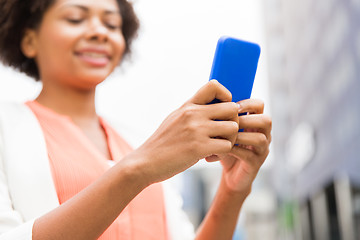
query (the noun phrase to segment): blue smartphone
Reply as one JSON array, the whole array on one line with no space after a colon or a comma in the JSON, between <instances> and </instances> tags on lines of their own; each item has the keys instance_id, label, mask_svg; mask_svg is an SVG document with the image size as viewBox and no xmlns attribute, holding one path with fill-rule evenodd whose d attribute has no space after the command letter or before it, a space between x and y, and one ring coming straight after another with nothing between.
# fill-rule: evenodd
<instances>
[{"instance_id":1,"label":"blue smartphone","mask_svg":"<svg viewBox=\"0 0 360 240\"><path fill-rule=\"evenodd\" d=\"M223 36L218 41L214 57L209 80L215 79L227 88L232 94L232 101L235 102L250 98L256 73L260 52L260 47L258 44L245 41L231 37ZM216 98L212 103L220 102Z\"/></svg>"}]
</instances>

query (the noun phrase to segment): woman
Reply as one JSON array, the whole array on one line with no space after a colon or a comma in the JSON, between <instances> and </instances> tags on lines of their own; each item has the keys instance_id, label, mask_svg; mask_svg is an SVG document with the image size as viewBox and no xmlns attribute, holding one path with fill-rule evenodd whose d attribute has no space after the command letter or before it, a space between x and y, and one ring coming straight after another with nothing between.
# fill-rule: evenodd
<instances>
[{"instance_id":1,"label":"woman","mask_svg":"<svg viewBox=\"0 0 360 240\"><path fill-rule=\"evenodd\" d=\"M221 183L211 208L196 234L196 239L231 239L242 203L250 192L252 182L268 154L271 137L271 119L263 114L263 102L256 100L245 100L236 104L231 102L231 93L215 80L205 85L185 104L168 116L152 136L139 148L132 150L126 143L96 112L94 103L96 86L104 81L130 50L131 41L136 34L138 22L131 6L126 0L54 0L12 1L0 0L0 54L3 63L13 67L42 82L44 87L38 97L22 106L2 107L0 150L2 154L0 175L1 239L174 239L174 222L164 198L166 194L160 182L180 173L204 158L210 161L221 161L223 168ZM207 105L215 98L220 99L223 103ZM41 137L35 139L39 131L33 131L38 127L41 131ZM18 155L29 150L25 158ZM246 132L238 133L238 128L244 128ZM243 111L251 114L238 117ZM41 145L45 146L45 150L39 150Z\"/></svg>"}]
</instances>

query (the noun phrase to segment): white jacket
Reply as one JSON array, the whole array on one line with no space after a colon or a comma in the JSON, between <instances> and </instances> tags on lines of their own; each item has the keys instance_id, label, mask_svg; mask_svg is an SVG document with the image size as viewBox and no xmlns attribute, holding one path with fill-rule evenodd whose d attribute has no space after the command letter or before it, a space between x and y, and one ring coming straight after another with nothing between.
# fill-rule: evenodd
<instances>
[{"instance_id":1,"label":"white jacket","mask_svg":"<svg viewBox=\"0 0 360 240\"><path fill-rule=\"evenodd\" d=\"M59 204L55 187L52 177L45 141L41 127L32 111L26 105L18 103L0 103L0 240L32 240L32 231L34 220L60 205ZM167 220L171 239L175 240L194 239L194 230L185 213L181 210L182 200L176 193L174 194L168 186L164 185L165 200L167 216Z\"/></svg>"},{"instance_id":2,"label":"white jacket","mask_svg":"<svg viewBox=\"0 0 360 240\"><path fill-rule=\"evenodd\" d=\"M32 239L32 227L35 219L46 213L59 205L57 196L50 169L45 142L41 128L36 118L29 108L25 104L9 103L2 103L0 106L0 240L6 239L27 240Z\"/></svg>"}]
</instances>

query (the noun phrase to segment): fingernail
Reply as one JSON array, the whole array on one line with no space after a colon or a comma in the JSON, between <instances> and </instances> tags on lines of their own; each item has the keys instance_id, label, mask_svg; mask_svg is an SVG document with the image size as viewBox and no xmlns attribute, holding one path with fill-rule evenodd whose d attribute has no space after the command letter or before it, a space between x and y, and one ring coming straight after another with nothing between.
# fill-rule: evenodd
<instances>
[{"instance_id":1,"label":"fingernail","mask_svg":"<svg viewBox=\"0 0 360 240\"><path fill-rule=\"evenodd\" d=\"M240 103L236 102L238 103L236 103L239 113L241 109L241 107Z\"/></svg>"}]
</instances>

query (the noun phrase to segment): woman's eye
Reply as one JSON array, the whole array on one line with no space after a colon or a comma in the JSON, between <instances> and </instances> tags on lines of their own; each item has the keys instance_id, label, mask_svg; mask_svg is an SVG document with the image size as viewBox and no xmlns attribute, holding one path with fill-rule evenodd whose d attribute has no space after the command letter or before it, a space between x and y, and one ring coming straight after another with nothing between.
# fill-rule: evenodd
<instances>
[{"instance_id":1,"label":"woman's eye","mask_svg":"<svg viewBox=\"0 0 360 240\"><path fill-rule=\"evenodd\" d=\"M106 25L109 29L114 30L122 28L118 25L107 23Z\"/></svg>"},{"instance_id":2,"label":"woman's eye","mask_svg":"<svg viewBox=\"0 0 360 240\"><path fill-rule=\"evenodd\" d=\"M82 22L84 20L80 19L67 19L67 21L73 24L78 24Z\"/></svg>"}]
</instances>

